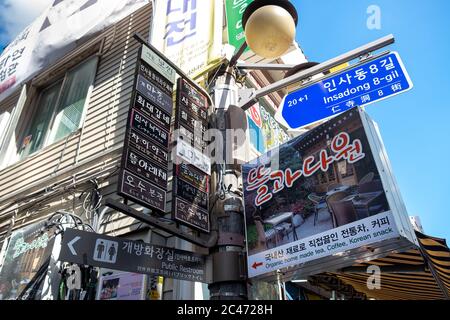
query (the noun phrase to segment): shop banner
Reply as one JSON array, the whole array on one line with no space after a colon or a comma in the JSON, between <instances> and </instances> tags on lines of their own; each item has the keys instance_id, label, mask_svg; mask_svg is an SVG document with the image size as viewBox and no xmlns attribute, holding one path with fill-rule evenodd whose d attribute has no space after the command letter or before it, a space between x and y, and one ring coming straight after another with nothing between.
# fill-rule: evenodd
<instances>
[{"instance_id":1,"label":"shop banner","mask_svg":"<svg viewBox=\"0 0 450 320\"><path fill-rule=\"evenodd\" d=\"M254 0L225 0L225 3L227 22L228 40L229 44L233 45L238 50L245 40L245 36L244 27L242 24L242 18L243 14L248 6ZM249 51L249 48L245 49Z\"/></svg>"},{"instance_id":2,"label":"shop banner","mask_svg":"<svg viewBox=\"0 0 450 320\"><path fill-rule=\"evenodd\" d=\"M196 1L198 0L157 0L151 37L151 43L169 59L184 71L188 76L193 77L199 74L208 67L208 65L220 57L222 46L222 1L208 0Z\"/></svg>"},{"instance_id":3,"label":"shop banner","mask_svg":"<svg viewBox=\"0 0 450 320\"><path fill-rule=\"evenodd\" d=\"M355 248L375 242L397 237L399 233L396 227L392 213L386 212L387 213L363 219L359 221L309 237L305 238L300 241L290 243L250 256L248 261L249 265L249 277L252 277L269 272L274 272L280 269L294 265L303 263Z\"/></svg>"},{"instance_id":4,"label":"shop banner","mask_svg":"<svg viewBox=\"0 0 450 320\"><path fill-rule=\"evenodd\" d=\"M398 237L403 227L403 223L408 217L404 208L399 206L402 201L394 184L386 156L380 140L375 138L361 109L355 108L294 139L263 155L250 163L243 165L243 173L248 254L248 270L250 278L288 267L302 265L309 261L325 257L339 259L340 254L349 253L352 249ZM351 264L353 259L343 260Z\"/></svg>"},{"instance_id":5,"label":"shop banner","mask_svg":"<svg viewBox=\"0 0 450 320\"><path fill-rule=\"evenodd\" d=\"M13 232L10 238L3 265L0 274L0 300L15 300L22 292L25 287L33 278L39 269L51 255L54 246L55 230L46 228L46 221L37 223Z\"/></svg>"},{"instance_id":6,"label":"shop banner","mask_svg":"<svg viewBox=\"0 0 450 320\"><path fill-rule=\"evenodd\" d=\"M50 7L11 42L0 56L0 101L15 91L18 86L43 70L74 49L77 45L95 34L116 23L149 2L148 0L78 0L66 1L54 1Z\"/></svg>"}]
</instances>

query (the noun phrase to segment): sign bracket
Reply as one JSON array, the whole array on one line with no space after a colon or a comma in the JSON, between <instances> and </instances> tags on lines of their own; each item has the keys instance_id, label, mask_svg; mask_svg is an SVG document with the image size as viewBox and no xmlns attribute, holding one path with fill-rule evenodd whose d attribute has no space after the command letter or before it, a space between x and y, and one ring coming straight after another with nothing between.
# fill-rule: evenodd
<instances>
[{"instance_id":1,"label":"sign bracket","mask_svg":"<svg viewBox=\"0 0 450 320\"><path fill-rule=\"evenodd\" d=\"M215 246L218 239L218 234L216 230L211 230L209 238L203 239L189 233L182 231L175 226L166 224L158 219L147 214L145 214L122 203L116 200L110 199L106 199L105 205L110 208L116 210L134 218L142 222L155 227L196 245L205 248L211 248Z\"/></svg>"},{"instance_id":2,"label":"sign bracket","mask_svg":"<svg viewBox=\"0 0 450 320\"><path fill-rule=\"evenodd\" d=\"M350 69L355 66L350 65L337 72L326 74L324 77L316 79L312 79L312 77L305 78L300 81L301 85L297 87L292 91L297 91L306 87L328 79L339 73L342 73ZM371 52L358 57L358 63L365 63L376 59L380 57L388 55L392 51L387 50L376 54L374 54ZM242 100L250 98L249 94L242 95ZM238 94L241 94L241 91L246 89L240 89ZM254 94L255 90L253 90L250 94Z\"/></svg>"}]
</instances>

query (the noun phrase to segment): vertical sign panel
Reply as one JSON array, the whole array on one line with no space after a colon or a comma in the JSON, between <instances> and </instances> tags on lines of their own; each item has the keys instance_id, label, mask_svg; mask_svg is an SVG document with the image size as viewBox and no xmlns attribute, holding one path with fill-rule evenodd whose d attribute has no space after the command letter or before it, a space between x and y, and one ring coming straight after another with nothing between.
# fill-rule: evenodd
<instances>
[{"instance_id":1,"label":"vertical sign panel","mask_svg":"<svg viewBox=\"0 0 450 320\"><path fill-rule=\"evenodd\" d=\"M210 229L209 212L209 197L210 161L208 157L203 154L206 144L202 138L208 127L208 105L206 97L184 79L180 78L177 84L177 95L175 127L178 132L177 140L176 161L174 168L173 191L174 189L173 213L174 219L189 226L208 233Z\"/></svg>"},{"instance_id":2,"label":"vertical sign panel","mask_svg":"<svg viewBox=\"0 0 450 320\"><path fill-rule=\"evenodd\" d=\"M176 72L168 63L149 48L143 45L140 52L131 104L129 111L127 128L122 159L121 170L119 177L119 187L118 194L133 201L158 212L165 212L168 187L169 138L173 104L172 96Z\"/></svg>"}]
</instances>

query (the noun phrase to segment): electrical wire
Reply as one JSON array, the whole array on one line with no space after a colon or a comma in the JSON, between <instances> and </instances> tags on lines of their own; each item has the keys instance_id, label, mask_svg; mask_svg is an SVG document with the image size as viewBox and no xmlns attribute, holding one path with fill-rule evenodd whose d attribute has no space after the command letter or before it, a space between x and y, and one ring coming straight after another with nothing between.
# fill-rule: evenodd
<instances>
[{"instance_id":1,"label":"electrical wire","mask_svg":"<svg viewBox=\"0 0 450 320\"><path fill-rule=\"evenodd\" d=\"M3 216L14 213L15 210L26 211L31 209L36 206L38 206L44 202L49 201L59 196L69 190L78 191L82 191L78 189L78 188L87 183L89 183L92 178L97 178L101 183L107 180L116 174L119 169L120 171L120 166L113 166L116 168L105 177L98 178L98 176L103 174L103 172L98 172L90 176L89 180L77 182L73 182L63 188L64 182L56 183L52 185L35 192L20 199L14 201L9 204L10 207L21 202L25 202L30 199L41 196L41 199L35 200L35 202L28 206L24 205L24 207L18 207L14 209L2 213L2 217ZM54 192L54 194L49 194L50 192Z\"/></svg>"},{"instance_id":2,"label":"electrical wire","mask_svg":"<svg viewBox=\"0 0 450 320\"><path fill-rule=\"evenodd\" d=\"M86 197L84 198L82 206L86 217L87 221L92 222L97 211L101 206L103 197L99 191L97 182L94 180L93 182L95 187L87 193ZM80 199L82 197L85 192L84 192L80 195Z\"/></svg>"},{"instance_id":3,"label":"electrical wire","mask_svg":"<svg viewBox=\"0 0 450 320\"><path fill-rule=\"evenodd\" d=\"M30 200L33 202L28 205L21 205L14 209L2 214L3 218L9 214L13 213L17 210L24 212L31 210L34 209L34 215L43 209L43 204L49 202L54 199L58 197L63 193L70 191L73 193L82 192L86 192L93 188L86 188L82 189L82 186L91 182L84 180L86 181L74 182L69 185L62 187L65 182L61 182L59 185L57 184L47 187L31 195L20 200L21 201L26 201L26 200L36 196L41 197L34 200ZM106 171L102 172L97 172L95 176L99 184L100 184L114 176L120 168L118 165L114 166L114 170L110 171L111 167ZM103 174L105 172L109 172L106 176L98 178L98 176ZM49 192L53 192L53 194L48 194ZM33 208L39 207L39 209L35 209ZM94 230L91 226L90 230ZM19 201L14 202L19 204ZM21 220L26 217L18 219ZM14 203L10 204L14 206ZM74 204L71 205L74 207Z\"/></svg>"}]
</instances>

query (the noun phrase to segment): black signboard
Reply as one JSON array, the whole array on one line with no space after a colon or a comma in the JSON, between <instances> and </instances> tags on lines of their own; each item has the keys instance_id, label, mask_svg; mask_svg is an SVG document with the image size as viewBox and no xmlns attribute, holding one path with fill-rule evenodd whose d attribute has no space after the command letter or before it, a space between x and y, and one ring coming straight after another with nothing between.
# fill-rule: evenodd
<instances>
[{"instance_id":1,"label":"black signboard","mask_svg":"<svg viewBox=\"0 0 450 320\"><path fill-rule=\"evenodd\" d=\"M176 181L175 188L176 196L181 198L205 210L208 210L208 194L199 190L194 186L182 180L177 178Z\"/></svg>"},{"instance_id":2,"label":"black signboard","mask_svg":"<svg viewBox=\"0 0 450 320\"><path fill-rule=\"evenodd\" d=\"M120 177L120 182L119 184L120 188L119 193L137 203L144 205L144 206L154 208L163 212L165 212L166 200L166 191L158 187L144 179L127 171L128 170L122 170L122 173Z\"/></svg>"},{"instance_id":3,"label":"black signboard","mask_svg":"<svg viewBox=\"0 0 450 320\"><path fill-rule=\"evenodd\" d=\"M205 97L183 79L181 78L178 82L177 103L176 124L176 128L179 129L179 134L184 140L192 145L197 149L201 151L205 150L207 144L202 137L208 128L208 113L206 101L206 97Z\"/></svg>"},{"instance_id":4,"label":"black signboard","mask_svg":"<svg viewBox=\"0 0 450 320\"><path fill-rule=\"evenodd\" d=\"M175 173L178 178L183 180L189 183L197 188L202 191L208 193L209 183L209 176L203 172L195 168L194 166L183 163L175 166Z\"/></svg>"},{"instance_id":5,"label":"black signboard","mask_svg":"<svg viewBox=\"0 0 450 320\"><path fill-rule=\"evenodd\" d=\"M207 110L208 107L207 102L207 98L195 88L188 83L185 79L180 78L179 83L178 81L178 86L180 93L184 93L189 99L191 101L195 103L196 105L205 110Z\"/></svg>"},{"instance_id":6,"label":"black signboard","mask_svg":"<svg viewBox=\"0 0 450 320\"><path fill-rule=\"evenodd\" d=\"M172 97L173 91L173 84L147 63L140 59L137 64L134 90L128 117L128 121L122 159L121 170L119 177L119 187L118 194L135 202L154 210L165 213L168 187L169 139L173 105ZM142 47L139 56L143 58Z\"/></svg>"},{"instance_id":7,"label":"black signboard","mask_svg":"<svg viewBox=\"0 0 450 320\"><path fill-rule=\"evenodd\" d=\"M155 84L154 84L142 76L138 74L136 89L140 92L150 101L156 105L162 108L166 113L171 113L173 105L172 98L171 96L165 93Z\"/></svg>"},{"instance_id":8,"label":"black signboard","mask_svg":"<svg viewBox=\"0 0 450 320\"><path fill-rule=\"evenodd\" d=\"M164 130L153 122L152 120L147 117L142 113L136 110L132 109L131 112L131 122L130 124L131 128L146 136L155 142L162 146L168 150L169 140L169 136L168 132Z\"/></svg>"},{"instance_id":9,"label":"black signboard","mask_svg":"<svg viewBox=\"0 0 450 320\"><path fill-rule=\"evenodd\" d=\"M158 87L160 89L169 95L172 95L173 91L173 84L164 77L158 72L141 59L139 69L139 74L141 75L154 84L156 84Z\"/></svg>"},{"instance_id":10,"label":"black signboard","mask_svg":"<svg viewBox=\"0 0 450 320\"><path fill-rule=\"evenodd\" d=\"M206 282L206 256L191 252L147 243L138 241L132 241L127 239L107 236L90 232L72 229L66 229L63 236L59 260L77 264L88 265L117 270L143 274L160 275L168 278L199 282Z\"/></svg>"},{"instance_id":11,"label":"black signboard","mask_svg":"<svg viewBox=\"0 0 450 320\"><path fill-rule=\"evenodd\" d=\"M207 142L203 140L203 134L199 131L195 131L181 124L180 124L178 128L179 137L180 137L186 142L193 146L197 149L203 152L207 146Z\"/></svg>"},{"instance_id":12,"label":"black signboard","mask_svg":"<svg viewBox=\"0 0 450 320\"><path fill-rule=\"evenodd\" d=\"M148 100L143 95L136 91L136 100L135 98L134 108L138 110L147 116L151 120L167 131L170 131L171 118L171 114L167 113L161 108L153 104Z\"/></svg>"},{"instance_id":13,"label":"black signboard","mask_svg":"<svg viewBox=\"0 0 450 320\"><path fill-rule=\"evenodd\" d=\"M208 211L202 209L196 206L189 202L183 200L177 197L175 200L174 213L174 217L178 220L183 221L187 224L195 228L197 228L208 233L210 230L209 215Z\"/></svg>"},{"instance_id":14,"label":"black signboard","mask_svg":"<svg viewBox=\"0 0 450 320\"><path fill-rule=\"evenodd\" d=\"M193 157L182 157L183 163L174 166L174 185L173 218L181 223L208 233L210 229L209 212L209 175L199 170L195 167L193 162L189 162L188 159ZM188 147L192 148L192 152L203 152L207 145L203 138L204 134L208 128L208 108L207 99L205 95L191 85L185 79L180 78L177 83L177 98L175 123L175 127L178 131L178 143L177 148L184 148ZM177 154L182 154L181 150L177 149ZM181 140L188 144L181 143Z\"/></svg>"},{"instance_id":15,"label":"black signboard","mask_svg":"<svg viewBox=\"0 0 450 320\"><path fill-rule=\"evenodd\" d=\"M178 97L179 104L177 105L182 107L181 110L187 110L191 116L200 121L207 122L208 116L207 109L203 109L205 108L199 106L194 102L190 99L188 97L185 93L178 91L179 99Z\"/></svg>"},{"instance_id":16,"label":"black signboard","mask_svg":"<svg viewBox=\"0 0 450 320\"><path fill-rule=\"evenodd\" d=\"M156 163L164 168L167 168L168 164L169 157L168 153L165 148L161 147L156 144L151 140L140 134L135 130L131 129L129 143L132 147L140 152Z\"/></svg>"},{"instance_id":17,"label":"black signboard","mask_svg":"<svg viewBox=\"0 0 450 320\"><path fill-rule=\"evenodd\" d=\"M179 110L179 118L180 122L188 127L193 130L197 130L203 135L206 131L208 128L207 122L199 117L197 114L191 112L188 108L181 104L178 106Z\"/></svg>"},{"instance_id":18,"label":"black signboard","mask_svg":"<svg viewBox=\"0 0 450 320\"><path fill-rule=\"evenodd\" d=\"M126 155L125 168L130 171L137 175L158 186L165 189L167 188L167 181L168 179L167 174L167 170L155 165L146 157L130 147L127 151Z\"/></svg>"}]
</instances>

